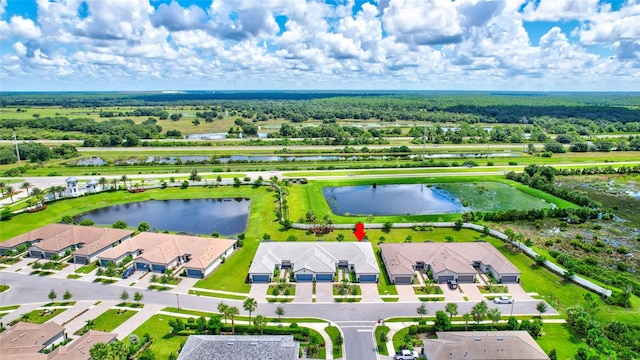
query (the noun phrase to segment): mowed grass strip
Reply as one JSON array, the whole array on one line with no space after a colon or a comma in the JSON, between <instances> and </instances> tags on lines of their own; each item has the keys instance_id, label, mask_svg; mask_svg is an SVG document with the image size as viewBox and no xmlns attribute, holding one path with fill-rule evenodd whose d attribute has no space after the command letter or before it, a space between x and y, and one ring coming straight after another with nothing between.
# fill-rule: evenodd
<instances>
[{"instance_id":1,"label":"mowed grass strip","mask_svg":"<svg viewBox=\"0 0 640 360\"><path fill-rule=\"evenodd\" d=\"M96 318L94 320L94 329L97 330L109 332L115 329L138 312L134 310L109 309Z\"/></svg>"}]
</instances>

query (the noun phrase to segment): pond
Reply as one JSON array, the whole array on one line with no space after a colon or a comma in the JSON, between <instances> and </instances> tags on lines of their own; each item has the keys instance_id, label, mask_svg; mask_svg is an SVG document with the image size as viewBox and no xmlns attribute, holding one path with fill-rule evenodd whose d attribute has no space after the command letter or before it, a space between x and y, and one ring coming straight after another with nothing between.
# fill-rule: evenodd
<instances>
[{"instance_id":1,"label":"pond","mask_svg":"<svg viewBox=\"0 0 640 360\"><path fill-rule=\"evenodd\" d=\"M453 198L448 192L421 184L410 184L408 185L380 185L375 188L371 185L361 186L327 187L323 189L323 194L333 212L338 215L353 214L390 215L396 215L411 214L415 215L426 214L461 213L464 208L461 202Z\"/></svg>"},{"instance_id":2,"label":"pond","mask_svg":"<svg viewBox=\"0 0 640 360\"><path fill-rule=\"evenodd\" d=\"M152 229L167 230L179 232L210 235L212 232L216 231L225 236L242 233L246 229L251 203L249 199L240 198L226 199L198 199L176 200L154 200L116 205L95 210L75 217L74 221L79 222L85 219L89 219L100 225L109 225L119 220L125 221L129 227L136 227L142 222L147 222Z\"/></svg>"},{"instance_id":3,"label":"pond","mask_svg":"<svg viewBox=\"0 0 640 360\"><path fill-rule=\"evenodd\" d=\"M326 187L322 191L326 201L333 212L339 215L351 214L392 215L413 215L459 213L467 211L496 211L514 209L525 210L532 209L549 208L554 205L543 200L520 191L506 184L494 182L483 182L481 183L452 183L430 184L378 185L375 189L372 185L360 186Z\"/></svg>"}]
</instances>

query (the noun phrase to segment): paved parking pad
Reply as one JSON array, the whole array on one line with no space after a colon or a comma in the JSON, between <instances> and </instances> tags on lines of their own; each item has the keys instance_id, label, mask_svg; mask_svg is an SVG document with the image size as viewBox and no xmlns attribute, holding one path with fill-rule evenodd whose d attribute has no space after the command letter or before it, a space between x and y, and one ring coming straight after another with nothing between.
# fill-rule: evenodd
<instances>
[{"instance_id":1,"label":"paved parking pad","mask_svg":"<svg viewBox=\"0 0 640 360\"><path fill-rule=\"evenodd\" d=\"M516 300L535 300L525 292L522 288L520 284L505 284L507 287L512 298Z\"/></svg>"},{"instance_id":2,"label":"paved parking pad","mask_svg":"<svg viewBox=\"0 0 640 360\"><path fill-rule=\"evenodd\" d=\"M396 285L396 287L399 297L399 302L417 302L419 301L413 289L413 285Z\"/></svg>"},{"instance_id":3,"label":"paved parking pad","mask_svg":"<svg viewBox=\"0 0 640 360\"><path fill-rule=\"evenodd\" d=\"M313 283L309 282L296 282L295 296L293 302L305 302L312 303L312 289Z\"/></svg>"},{"instance_id":4,"label":"paved parking pad","mask_svg":"<svg viewBox=\"0 0 640 360\"><path fill-rule=\"evenodd\" d=\"M453 302L464 301L463 295L461 291L458 289L453 290L449 289L448 285L446 284L435 284L441 288L445 297L444 301L447 302Z\"/></svg>"},{"instance_id":5,"label":"paved parking pad","mask_svg":"<svg viewBox=\"0 0 640 360\"><path fill-rule=\"evenodd\" d=\"M333 283L327 282L316 282L316 302L320 303L325 302L323 303L330 302L334 302L333 293Z\"/></svg>"},{"instance_id":6,"label":"paved parking pad","mask_svg":"<svg viewBox=\"0 0 640 360\"><path fill-rule=\"evenodd\" d=\"M373 283L359 283L360 286L362 294L362 298L361 302L382 302L378 292L377 284Z\"/></svg>"},{"instance_id":7,"label":"paved parking pad","mask_svg":"<svg viewBox=\"0 0 640 360\"><path fill-rule=\"evenodd\" d=\"M478 288L478 284L474 283L460 283L462 284L458 284L464 294L464 296L467 296L468 300L468 301L475 302L479 302L486 299L482 294Z\"/></svg>"}]
</instances>

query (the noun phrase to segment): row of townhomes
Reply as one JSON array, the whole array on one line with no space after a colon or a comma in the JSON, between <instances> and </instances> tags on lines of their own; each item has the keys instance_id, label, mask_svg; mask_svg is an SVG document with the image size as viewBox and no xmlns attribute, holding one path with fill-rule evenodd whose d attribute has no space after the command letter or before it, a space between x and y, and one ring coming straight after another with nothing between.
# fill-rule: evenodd
<instances>
[{"instance_id":1,"label":"row of townhomes","mask_svg":"<svg viewBox=\"0 0 640 360\"><path fill-rule=\"evenodd\" d=\"M0 244L0 254L21 247L26 248L30 257L48 259L55 255L62 256L69 251L75 263L82 264L97 261L102 267L110 263L118 263L131 255L136 270L163 272L167 269L184 270L187 276L201 278L208 276L224 259L232 254L237 244L237 240L145 232L132 236L134 232L130 230L59 224L50 224L10 239ZM411 284L416 271L426 271L434 281L442 283L450 280L462 283L474 283L478 273L488 274L501 283L519 283L521 272L489 243L483 242L468 243L392 243L379 245L383 263L391 281L396 284ZM295 281L311 281L330 282L335 281L336 268L354 273L357 282L378 282L380 274L372 246L369 242L261 242L249 269L249 280L253 283L267 283L272 281L275 269L292 271Z\"/></svg>"},{"instance_id":2,"label":"row of townhomes","mask_svg":"<svg viewBox=\"0 0 640 360\"><path fill-rule=\"evenodd\" d=\"M1 243L0 253L5 254L7 250L14 250L22 246L26 246L29 256L34 258L51 259L53 255L64 256L67 251L71 252L74 263L82 264L97 261L104 267L110 262L117 263L129 256L133 257L135 269L153 271L162 273L167 269L180 270L184 269L187 276L201 278L211 273L225 258L230 256L236 247L237 240L145 232L132 237L135 232L128 230L61 224L50 224L20 235Z\"/></svg>"}]
</instances>

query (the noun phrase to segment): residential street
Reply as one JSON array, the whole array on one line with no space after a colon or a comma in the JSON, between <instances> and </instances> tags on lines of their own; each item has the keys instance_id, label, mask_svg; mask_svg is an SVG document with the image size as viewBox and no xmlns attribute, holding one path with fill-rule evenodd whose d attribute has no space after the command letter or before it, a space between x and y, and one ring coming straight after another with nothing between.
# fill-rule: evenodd
<instances>
[{"instance_id":1,"label":"residential street","mask_svg":"<svg viewBox=\"0 0 640 360\"><path fill-rule=\"evenodd\" d=\"M282 305L285 309L285 317L313 317L324 318L337 324L344 333L346 357L362 359L377 359L372 332L373 328L379 319L401 316L415 316L419 302L386 303L382 302L362 303L290 303ZM73 295L73 300L107 301L119 301L119 297L123 290L130 290L130 286L110 285L103 285L85 281L35 276L25 274L0 271L1 280L11 286L10 290L0 295L0 306L15 304L41 304L48 302L47 295L52 288L59 293L69 290ZM149 290L140 290L144 295L144 303L158 309L167 306L178 306L185 308L203 311L215 311L217 304L222 299L207 297L200 297L172 291L164 292ZM536 305L538 300L518 301L512 305L498 305L488 302L489 308L498 307L504 315L508 315L513 307L513 315L537 315ZM278 304L271 304L261 302L253 315L261 314L272 317ZM444 310L445 302L426 302L429 314L434 314L439 310ZM459 314L469 312L476 302L458 302ZM242 315L248 315L242 308L242 301L224 299L225 303L238 307ZM5 323L20 315L15 311L2 318ZM127 331L133 330L133 322L126 322ZM550 306L547 315L557 314ZM120 339L129 334L119 334Z\"/></svg>"}]
</instances>

